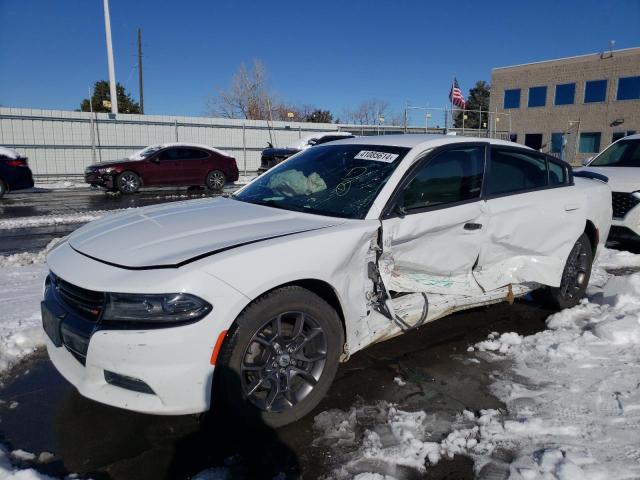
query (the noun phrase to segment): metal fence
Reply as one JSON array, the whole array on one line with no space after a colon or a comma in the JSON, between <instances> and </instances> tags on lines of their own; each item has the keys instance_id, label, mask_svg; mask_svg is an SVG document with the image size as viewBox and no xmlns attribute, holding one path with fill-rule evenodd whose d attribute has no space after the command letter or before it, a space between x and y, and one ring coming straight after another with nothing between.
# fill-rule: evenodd
<instances>
[{"instance_id":1,"label":"metal fence","mask_svg":"<svg viewBox=\"0 0 640 480\"><path fill-rule=\"evenodd\" d=\"M285 146L310 133L339 130L338 125L285 122L274 122L198 117L166 116L119 114L114 118L112 114L48 110L39 110L12 108L0 108L0 145L15 148L30 159L30 166L36 175L67 176L81 174L88 164L122 158L151 144L174 142L185 142L206 144L228 152L235 157L241 170L255 171L260 164L260 153L270 141L274 146Z\"/></svg>"},{"instance_id":2,"label":"metal fence","mask_svg":"<svg viewBox=\"0 0 640 480\"><path fill-rule=\"evenodd\" d=\"M260 164L260 154L269 142L278 147L286 146L306 135L319 132L348 131L356 135L380 135L404 133L441 133L454 132L459 135L489 137L508 138L508 133L484 129L472 130L468 129L436 128L430 125L421 126L328 124L298 123L294 122L225 119L220 118L118 114L97 113L14 108L0 108L0 145L15 148L30 159L30 165L35 175L68 177L82 174L86 165L122 158L149 145L172 142L184 142L206 144L226 151L235 157L241 171L255 172Z\"/></svg>"}]
</instances>

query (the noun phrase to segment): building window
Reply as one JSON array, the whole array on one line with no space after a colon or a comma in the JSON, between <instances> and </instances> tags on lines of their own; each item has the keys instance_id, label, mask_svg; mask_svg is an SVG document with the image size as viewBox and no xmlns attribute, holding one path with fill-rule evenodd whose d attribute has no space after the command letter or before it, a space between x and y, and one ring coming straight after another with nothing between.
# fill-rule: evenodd
<instances>
[{"instance_id":1,"label":"building window","mask_svg":"<svg viewBox=\"0 0 640 480\"><path fill-rule=\"evenodd\" d=\"M562 151L564 134L562 133L552 133L551 136L551 145L550 152L553 153L561 153Z\"/></svg>"},{"instance_id":2,"label":"building window","mask_svg":"<svg viewBox=\"0 0 640 480\"><path fill-rule=\"evenodd\" d=\"M575 92L576 83L568 83L566 84L562 84L556 85L555 98L555 105L567 105L574 104Z\"/></svg>"},{"instance_id":3,"label":"building window","mask_svg":"<svg viewBox=\"0 0 640 480\"><path fill-rule=\"evenodd\" d=\"M541 134L525 134L525 145L535 150L540 150L542 147L542 141L543 135Z\"/></svg>"},{"instance_id":4,"label":"building window","mask_svg":"<svg viewBox=\"0 0 640 480\"><path fill-rule=\"evenodd\" d=\"M600 146L601 132L586 132L580 134L579 145L579 153L596 153L600 151Z\"/></svg>"},{"instance_id":5,"label":"building window","mask_svg":"<svg viewBox=\"0 0 640 480\"><path fill-rule=\"evenodd\" d=\"M618 83L617 100L625 100L640 99L640 75L635 77L627 77L619 78Z\"/></svg>"},{"instance_id":6,"label":"building window","mask_svg":"<svg viewBox=\"0 0 640 480\"><path fill-rule=\"evenodd\" d=\"M509 90L505 90L504 95L503 109L509 109L520 108L520 101L521 89L511 89Z\"/></svg>"},{"instance_id":7,"label":"building window","mask_svg":"<svg viewBox=\"0 0 640 480\"><path fill-rule=\"evenodd\" d=\"M597 80L587 81L585 85L584 103L589 103L604 102L606 99L607 84L607 80L606 79L602 80Z\"/></svg>"},{"instance_id":8,"label":"building window","mask_svg":"<svg viewBox=\"0 0 640 480\"><path fill-rule=\"evenodd\" d=\"M529 92L528 107L541 107L545 106L546 102L547 88L546 86L540 86L534 87L529 88Z\"/></svg>"}]
</instances>

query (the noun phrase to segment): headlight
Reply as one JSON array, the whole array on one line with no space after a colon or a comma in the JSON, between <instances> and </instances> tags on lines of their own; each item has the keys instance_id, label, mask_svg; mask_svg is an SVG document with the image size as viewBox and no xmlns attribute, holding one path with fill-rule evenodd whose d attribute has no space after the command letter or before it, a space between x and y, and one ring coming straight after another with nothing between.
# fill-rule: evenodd
<instances>
[{"instance_id":1,"label":"headlight","mask_svg":"<svg viewBox=\"0 0 640 480\"><path fill-rule=\"evenodd\" d=\"M108 293L105 310L102 317L102 321L132 321L144 323L176 323L197 321L202 318L212 310L212 306L205 301L193 295L184 293L162 294L136 294Z\"/></svg>"},{"instance_id":2,"label":"headlight","mask_svg":"<svg viewBox=\"0 0 640 480\"><path fill-rule=\"evenodd\" d=\"M102 168L98 168L98 172L101 174L105 174L114 172L116 169L113 167L106 167Z\"/></svg>"}]
</instances>

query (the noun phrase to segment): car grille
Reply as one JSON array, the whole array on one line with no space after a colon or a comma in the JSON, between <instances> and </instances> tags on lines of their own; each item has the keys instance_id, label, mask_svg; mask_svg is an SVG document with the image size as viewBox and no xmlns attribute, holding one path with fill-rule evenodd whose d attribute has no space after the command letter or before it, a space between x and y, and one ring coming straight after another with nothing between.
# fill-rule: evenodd
<instances>
[{"instance_id":1,"label":"car grille","mask_svg":"<svg viewBox=\"0 0 640 480\"><path fill-rule=\"evenodd\" d=\"M51 278L57 294L60 300L73 310L84 318L89 320L96 321L99 317L104 306L105 298L103 293L85 289L69 283L51 273Z\"/></svg>"},{"instance_id":2,"label":"car grille","mask_svg":"<svg viewBox=\"0 0 640 480\"><path fill-rule=\"evenodd\" d=\"M628 212L633 208L640 203L640 200L634 197L631 193L619 192L612 192L612 197L613 217L621 219L625 217Z\"/></svg>"}]
</instances>

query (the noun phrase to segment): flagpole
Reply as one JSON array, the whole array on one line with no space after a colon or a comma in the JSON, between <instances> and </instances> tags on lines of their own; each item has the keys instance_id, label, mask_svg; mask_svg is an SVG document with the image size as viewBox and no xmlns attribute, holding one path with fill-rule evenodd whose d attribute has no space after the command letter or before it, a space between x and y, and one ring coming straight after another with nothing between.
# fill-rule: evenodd
<instances>
[{"instance_id":1,"label":"flagpole","mask_svg":"<svg viewBox=\"0 0 640 480\"><path fill-rule=\"evenodd\" d=\"M452 79L451 96L450 100L451 102L451 127L453 130L454 126L454 119L453 112L454 104L453 99L454 101L454 96L453 92L455 87L455 74Z\"/></svg>"}]
</instances>

